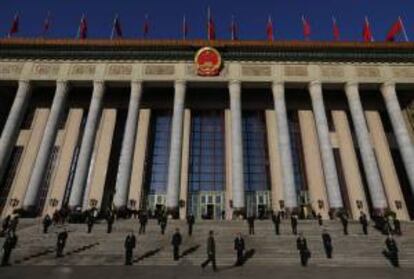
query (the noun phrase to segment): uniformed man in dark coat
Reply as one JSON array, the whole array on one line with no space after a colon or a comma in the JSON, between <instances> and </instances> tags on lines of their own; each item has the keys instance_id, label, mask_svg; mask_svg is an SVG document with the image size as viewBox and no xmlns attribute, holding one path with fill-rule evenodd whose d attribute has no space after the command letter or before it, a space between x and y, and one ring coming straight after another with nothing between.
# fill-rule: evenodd
<instances>
[{"instance_id":1,"label":"uniformed man in dark coat","mask_svg":"<svg viewBox=\"0 0 414 279\"><path fill-rule=\"evenodd\" d=\"M214 233L211 229L211 231L209 231L209 236L207 240L207 260L201 264L201 267L204 268L211 262L214 271L217 271L216 261L215 252L215 246Z\"/></svg>"},{"instance_id":2,"label":"uniformed man in dark coat","mask_svg":"<svg viewBox=\"0 0 414 279\"><path fill-rule=\"evenodd\" d=\"M339 217L343 227L343 231L344 235L348 235L348 217L346 213L345 212L341 212L343 213L340 213Z\"/></svg>"},{"instance_id":3,"label":"uniformed man in dark coat","mask_svg":"<svg viewBox=\"0 0 414 279\"><path fill-rule=\"evenodd\" d=\"M189 236L191 236L193 231L193 226L195 222L195 218L194 215L191 214L187 216L188 233Z\"/></svg>"},{"instance_id":4,"label":"uniformed man in dark coat","mask_svg":"<svg viewBox=\"0 0 414 279\"><path fill-rule=\"evenodd\" d=\"M401 224L398 218L396 216L394 219L394 223L395 233L398 235L402 235L401 226Z\"/></svg>"},{"instance_id":5,"label":"uniformed man in dark coat","mask_svg":"<svg viewBox=\"0 0 414 279\"><path fill-rule=\"evenodd\" d=\"M90 211L87 217L87 233L91 233L94 223L94 217Z\"/></svg>"},{"instance_id":6,"label":"uniformed man in dark coat","mask_svg":"<svg viewBox=\"0 0 414 279\"><path fill-rule=\"evenodd\" d=\"M323 225L323 221L322 216L319 212L317 215L317 218L319 226L322 226Z\"/></svg>"},{"instance_id":7,"label":"uniformed man in dark coat","mask_svg":"<svg viewBox=\"0 0 414 279\"><path fill-rule=\"evenodd\" d=\"M124 243L125 253L125 265L132 265L133 251L134 248L135 250L136 244L136 239L132 231L127 236Z\"/></svg>"},{"instance_id":8,"label":"uniformed man in dark coat","mask_svg":"<svg viewBox=\"0 0 414 279\"><path fill-rule=\"evenodd\" d=\"M16 232L19 221L19 217L20 216L16 215L11 219L9 226L9 230L13 231L14 233Z\"/></svg>"},{"instance_id":9,"label":"uniformed man in dark coat","mask_svg":"<svg viewBox=\"0 0 414 279\"><path fill-rule=\"evenodd\" d=\"M240 232L239 232L236 237L234 241L234 249L236 250L237 254L237 260L235 265L237 266L241 266L243 263L244 257L245 243L243 238Z\"/></svg>"},{"instance_id":10,"label":"uniformed man in dark coat","mask_svg":"<svg viewBox=\"0 0 414 279\"><path fill-rule=\"evenodd\" d=\"M361 211L359 219L359 221L362 227L363 232L366 236L368 233L368 222L367 217L365 213Z\"/></svg>"},{"instance_id":11,"label":"uniformed man in dark coat","mask_svg":"<svg viewBox=\"0 0 414 279\"><path fill-rule=\"evenodd\" d=\"M272 219L275 229L275 234L278 235L280 234L280 228L281 216L279 211L277 214L272 214Z\"/></svg>"},{"instance_id":12,"label":"uniformed man in dark coat","mask_svg":"<svg viewBox=\"0 0 414 279\"><path fill-rule=\"evenodd\" d=\"M56 252L57 252L56 256L58 257L62 257L63 255L63 251L65 247L67 238L68 238L68 233L66 229L63 230L65 231L60 232L57 237L57 247Z\"/></svg>"},{"instance_id":13,"label":"uniformed man in dark coat","mask_svg":"<svg viewBox=\"0 0 414 279\"><path fill-rule=\"evenodd\" d=\"M112 230L113 224L115 220L115 216L113 212L110 210L108 210L106 218L107 224L107 232L108 234L112 232Z\"/></svg>"},{"instance_id":14,"label":"uniformed man in dark coat","mask_svg":"<svg viewBox=\"0 0 414 279\"><path fill-rule=\"evenodd\" d=\"M140 222L139 234L145 234L145 231L148 220L148 218L147 214L143 211L139 214L139 224Z\"/></svg>"},{"instance_id":15,"label":"uniformed man in dark coat","mask_svg":"<svg viewBox=\"0 0 414 279\"><path fill-rule=\"evenodd\" d=\"M297 239L297 248L300 254L300 257L302 266L307 266L308 261L310 257L310 252L308 248L306 238L302 235L304 234L300 233L298 238Z\"/></svg>"},{"instance_id":16,"label":"uniformed man in dark coat","mask_svg":"<svg viewBox=\"0 0 414 279\"><path fill-rule=\"evenodd\" d=\"M167 216L166 214L162 214L162 216L160 218L159 225L160 223L161 230L161 234L164 235L166 227L167 227Z\"/></svg>"},{"instance_id":17,"label":"uniformed man in dark coat","mask_svg":"<svg viewBox=\"0 0 414 279\"><path fill-rule=\"evenodd\" d=\"M292 214L291 217L291 223L292 233L295 235L297 235L297 231L298 217L296 214Z\"/></svg>"},{"instance_id":18,"label":"uniformed man in dark coat","mask_svg":"<svg viewBox=\"0 0 414 279\"><path fill-rule=\"evenodd\" d=\"M2 231L1 235L5 235L7 231L9 228L11 220L11 216L9 215L3 220L2 225Z\"/></svg>"},{"instance_id":19,"label":"uniformed man in dark coat","mask_svg":"<svg viewBox=\"0 0 414 279\"><path fill-rule=\"evenodd\" d=\"M326 255L328 259L331 259L332 257L333 246L331 237L327 230L323 230L322 237L323 244L325 252Z\"/></svg>"},{"instance_id":20,"label":"uniformed man in dark coat","mask_svg":"<svg viewBox=\"0 0 414 279\"><path fill-rule=\"evenodd\" d=\"M182 237L180 233L178 228L176 228L176 231L173 236L172 239L171 243L173 247L173 257L174 261L175 261L179 260L179 247L182 243Z\"/></svg>"},{"instance_id":21,"label":"uniformed man in dark coat","mask_svg":"<svg viewBox=\"0 0 414 279\"><path fill-rule=\"evenodd\" d=\"M247 220L249 228L249 233L250 235L254 235L254 227L255 217L256 216L252 215L248 217Z\"/></svg>"},{"instance_id":22,"label":"uniformed man in dark coat","mask_svg":"<svg viewBox=\"0 0 414 279\"><path fill-rule=\"evenodd\" d=\"M1 265L4 266L10 265L9 261L12 250L16 247L17 243L17 239L18 239L14 231L10 230L8 233L2 248L3 248L3 256L2 260Z\"/></svg>"},{"instance_id":23,"label":"uniformed man in dark coat","mask_svg":"<svg viewBox=\"0 0 414 279\"><path fill-rule=\"evenodd\" d=\"M383 251L384 256L388 258L393 266L395 267L399 267L399 255L398 257L399 250L396 242L392 236L390 233L385 241L385 243L387 250L386 250Z\"/></svg>"},{"instance_id":24,"label":"uniformed man in dark coat","mask_svg":"<svg viewBox=\"0 0 414 279\"><path fill-rule=\"evenodd\" d=\"M43 233L47 234L46 233L48 232L48 228L50 227L52 223L52 219L50 218L49 214L46 214L46 215L43 220Z\"/></svg>"}]
</instances>

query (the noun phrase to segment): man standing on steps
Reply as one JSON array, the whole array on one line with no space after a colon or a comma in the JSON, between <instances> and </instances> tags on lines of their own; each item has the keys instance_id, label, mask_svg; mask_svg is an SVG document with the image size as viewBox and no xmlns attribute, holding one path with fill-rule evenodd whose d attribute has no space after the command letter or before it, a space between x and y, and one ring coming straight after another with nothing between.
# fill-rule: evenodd
<instances>
[{"instance_id":1,"label":"man standing on steps","mask_svg":"<svg viewBox=\"0 0 414 279\"><path fill-rule=\"evenodd\" d=\"M252 215L248 217L247 220L249 229L249 233L250 235L254 235L254 225L255 217L256 216Z\"/></svg>"},{"instance_id":2,"label":"man standing on steps","mask_svg":"<svg viewBox=\"0 0 414 279\"><path fill-rule=\"evenodd\" d=\"M176 231L173 236L172 239L171 243L173 247L173 257L174 261L178 261L179 259L179 246L181 245L182 241L182 237L180 233L178 228L176 228Z\"/></svg>"},{"instance_id":3,"label":"man standing on steps","mask_svg":"<svg viewBox=\"0 0 414 279\"><path fill-rule=\"evenodd\" d=\"M339 215L339 217L343 227L343 231L344 235L348 235L348 217L346 213L345 212L341 212Z\"/></svg>"},{"instance_id":4,"label":"man standing on steps","mask_svg":"<svg viewBox=\"0 0 414 279\"><path fill-rule=\"evenodd\" d=\"M362 228L364 235L367 235L368 233L368 222L367 217L365 213L361 211L360 214L359 221L362 227Z\"/></svg>"},{"instance_id":5,"label":"man standing on steps","mask_svg":"<svg viewBox=\"0 0 414 279\"><path fill-rule=\"evenodd\" d=\"M68 233L65 227L64 231L60 232L57 237L57 242L56 257L63 257L63 251L65 247L67 238L68 238Z\"/></svg>"},{"instance_id":6,"label":"man standing on steps","mask_svg":"<svg viewBox=\"0 0 414 279\"><path fill-rule=\"evenodd\" d=\"M297 214L293 213L291 216L291 223L292 233L295 235L297 235L297 230L298 218Z\"/></svg>"},{"instance_id":7,"label":"man standing on steps","mask_svg":"<svg viewBox=\"0 0 414 279\"><path fill-rule=\"evenodd\" d=\"M297 239L297 250L299 251L300 255L301 262L302 266L307 266L308 261L311 255L307 245L307 241L305 237L304 238L303 233L300 233L298 238Z\"/></svg>"},{"instance_id":8,"label":"man standing on steps","mask_svg":"<svg viewBox=\"0 0 414 279\"><path fill-rule=\"evenodd\" d=\"M94 223L94 215L93 217L92 212L89 212L87 218L87 232L88 234L91 233Z\"/></svg>"},{"instance_id":9,"label":"man standing on steps","mask_svg":"<svg viewBox=\"0 0 414 279\"><path fill-rule=\"evenodd\" d=\"M235 266L239 266L243 265L244 256L245 244L244 240L242 237L240 232L239 232L236 237L234 241L234 249L236 250L237 254L237 260Z\"/></svg>"},{"instance_id":10,"label":"man standing on steps","mask_svg":"<svg viewBox=\"0 0 414 279\"><path fill-rule=\"evenodd\" d=\"M189 214L187 217L188 233L189 236L193 235L192 234L193 228L193 226L195 222L195 218L193 214Z\"/></svg>"},{"instance_id":11,"label":"man standing on steps","mask_svg":"<svg viewBox=\"0 0 414 279\"><path fill-rule=\"evenodd\" d=\"M46 215L43 220L43 233L46 234L47 234L48 230L48 229L52 223L52 219L50 218L49 214L46 214Z\"/></svg>"},{"instance_id":12,"label":"man standing on steps","mask_svg":"<svg viewBox=\"0 0 414 279\"><path fill-rule=\"evenodd\" d=\"M112 227L115 220L115 216L113 212L110 209L109 211L108 209L106 218L107 224L107 232L109 235L112 231Z\"/></svg>"},{"instance_id":13,"label":"man standing on steps","mask_svg":"<svg viewBox=\"0 0 414 279\"><path fill-rule=\"evenodd\" d=\"M136 246L136 239L132 231L127 235L124 245L125 251L125 265L132 265L133 252L133 248L134 250Z\"/></svg>"},{"instance_id":14,"label":"man standing on steps","mask_svg":"<svg viewBox=\"0 0 414 279\"><path fill-rule=\"evenodd\" d=\"M275 234L278 235L280 234L280 225L281 219L280 212L276 213L278 214L272 214L272 219L275 229Z\"/></svg>"},{"instance_id":15,"label":"man standing on steps","mask_svg":"<svg viewBox=\"0 0 414 279\"><path fill-rule=\"evenodd\" d=\"M322 239L325 252L326 255L328 259L331 259L332 257L332 253L333 249L332 240L330 234L326 231L328 230L324 229L322 235Z\"/></svg>"},{"instance_id":16,"label":"man standing on steps","mask_svg":"<svg viewBox=\"0 0 414 279\"><path fill-rule=\"evenodd\" d=\"M383 251L384 256L390 260L391 264L395 267L399 267L399 259L398 254L399 252L397 244L391 234L390 233L385 241L385 243L387 250L386 250Z\"/></svg>"},{"instance_id":17,"label":"man standing on steps","mask_svg":"<svg viewBox=\"0 0 414 279\"><path fill-rule=\"evenodd\" d=\"M215 246L214 233L211 229L209 232L209 236L207 240L207 260L201 264L201 267L204 269L210 262L212 263L213 271L217 271L216 261L215 250Z\"/></svg>"},{"instance_id":18,"label":"man standing on steps","mask_svg":"<svg viewBox=\"0 0 414 279\"><path fill-rule=\"evenodd\" d=\"M323 219L321 213L318 213L317 216L317 218L319 226L323 226Z\"/></svg>"},{"instance_id":19,"label":"man standing on steps","mask_svg":"<svg viewBox=\"0 0 414 279\"><path fill-rule=\"evenodd\" d=\"M140 227L139 230L139 234L145 234L145 229L148 221L148 217L146 213L143 210L141 213L140 211L139 218Z\"/></svg>"},{"instance_id":20,"label":"man standing on steps","mask_svg":"<svg viewBox=\"0 0 414 279\"><path fill-rule=\"evenodd\" d=\"M10 230L9 231L5 241L3 245L3 256L1 264L1 266L6 266L10 265L9 261L12 250L16 247L17 241L17 237L14 231Z\"/></svg>"},{"instance_id":21,"label":"man standing on steps","mask_svg":"<svg viewBox=\"0 0 414 279\"><path fill-rule=\"evenodd\" d=\"M167 224L167 214L163 213L160 217L159 223L161 228L161 234L164 235Z\"/></svg>"}]
</instances>

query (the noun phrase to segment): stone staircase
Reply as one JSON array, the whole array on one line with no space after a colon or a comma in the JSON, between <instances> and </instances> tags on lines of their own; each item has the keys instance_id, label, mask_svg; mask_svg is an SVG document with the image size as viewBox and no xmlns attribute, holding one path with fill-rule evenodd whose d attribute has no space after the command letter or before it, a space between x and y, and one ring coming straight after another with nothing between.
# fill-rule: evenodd
<instances>
[{"instance_id":1,"label":"stone staircase","mask_svg":"<svg viewBox=\"0 0 414 279\"><path fill-rule=\"evenodd\" d=\"M42 234L41 220L22 220L22 225L17 232L19 239L18 244L12 255L12 263L23 265L122 265L124 261L124 240L127 233L133 229L137 239L137 247L134 251L135 265L199 265L206 257L206 238L209 230L214 230L215 234L218 266L232 266L235 261L235 252L233 248L233 241L237 232L241 232L245 238L246 248L250 257L247 261L246 265L299 265L299 257L296 248L296 236L292 235L289 221L284 221L281 225L281 235L275 236L273 224L268 220L255 222L255 235L249 237L247 223L243 221L200 221L195 224L192 238L188 237L186 222L175 220L169 221L165 235L161 235L160 229L155 220L150 220L145 235L137 235L139 225L137 220L119 220L115 223L112 234L106 234L106 222L96 224L91 234L86 234L86 224L70 224L65 227L70 231L63 258L55 258L55 248L57 233L61 228L52 227L48 234ZM308 245L312 253L309 265L322 266L382 267L390 264L381 253L384 248L385 236L370 227L368 236L363 235L360 225L354 222L349 223L349 235L343 235L340 223L336 221L325 221L324 226L330 233L333 240L334 250L333 259L326 259L321 240L321 229L315 221L299 221L298 231L303 232L308 241ZM403 236L396 237L400 250L400 261L402 267L414 267L414 223L402 223ZM179 262L172 261L172 248L170 244L171 238L175 228L179 228L183 235L183 244L181 248L182 257ZM1 245L5 238L0 238Z\"/></svg>"}]
</instances>

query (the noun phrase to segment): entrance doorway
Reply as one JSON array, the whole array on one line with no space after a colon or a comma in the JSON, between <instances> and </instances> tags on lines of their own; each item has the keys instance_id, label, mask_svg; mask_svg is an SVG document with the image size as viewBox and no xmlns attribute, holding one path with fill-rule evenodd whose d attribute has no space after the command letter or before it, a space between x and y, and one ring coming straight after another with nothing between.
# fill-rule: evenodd
<instances>
[{"instance_id":1,"label":"entrance doorway","mask_svg":"<svg viewBox=\"0 0 414 279\"><path fill-rule=\"evenodd\" d=\"M224 193L223 191L215 191L211 192L205 192L191 193L189 198L189 202L188 213L194 215L198 219L214 220L218 220L222 219L223 212L225 208L225 204Z\"/></svg>"}]
</instances>

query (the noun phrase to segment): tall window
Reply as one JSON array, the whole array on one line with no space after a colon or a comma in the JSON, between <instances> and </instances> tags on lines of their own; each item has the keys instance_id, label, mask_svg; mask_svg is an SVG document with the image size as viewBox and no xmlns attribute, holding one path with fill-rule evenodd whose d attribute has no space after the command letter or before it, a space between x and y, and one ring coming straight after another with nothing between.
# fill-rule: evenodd
<instances>
[{"instance_id":1,"label":"tall window","mask_svg":"<svg viewBox=\"0 0 414 279\"><path fill-rule=\"evenodd\" d=\"M149 161L146 186L149 192L148 194L165 194L167 186L170 142L171 134L171 121L172 119L170 111L155 111L152 117L151 130L151 144L149 152Z\"/></svg>"},{"instance_id":2,"label":"tall window","mask_svg":"<svg viewBox=\"0 0 414 279\"><path fill-rule=\"evenodd\" d=\"M39 190L37 202L37 212L40 213L44 206L47 196L54 169L57 162L58 153L59 151L59 147L55 146L54 146L51 152L47 167L46 172Z\"/></svg>"},{"instance_id":3,"label":"tall window","mask_svg":"<svg viewBox=\"0 0 414 279\"><path fill-rule=\"evenodd\" d=\"M262 111L244 111L242 117L243 142L244 172L244 177L245 191L251 192L256 191L265 191L270 190L269 168L268 159L266 133L266 128L264 114Z\"/></svg>"},{"instance_id":4,"label":"tall window","mask_svg":"<svg viewBox=\"0 0 414 279\"><path fill-rule=\"evenodd\" d=\"M189 164L189 192L208 191L223 191L225 187L225 170L224 125L224 116L223 111L216 110L208 111L192 111L191 134L190 161Z\"/></svg>"},{"instance_id":5,"label":"tall window","mask_svg":"<svg viewBox=\"0 0 414 279\"><path fill-rule=\"evenodd\" d=\"M301 138L299 121L297 111L288 111L288 122L290 139L291 145L292 157L294 176L294 180L296 187L297 192L299 193L302 191L306 190L306 182L305 173L304 160L302 150L302 143Z\"/></svg>"}]
</instances>

